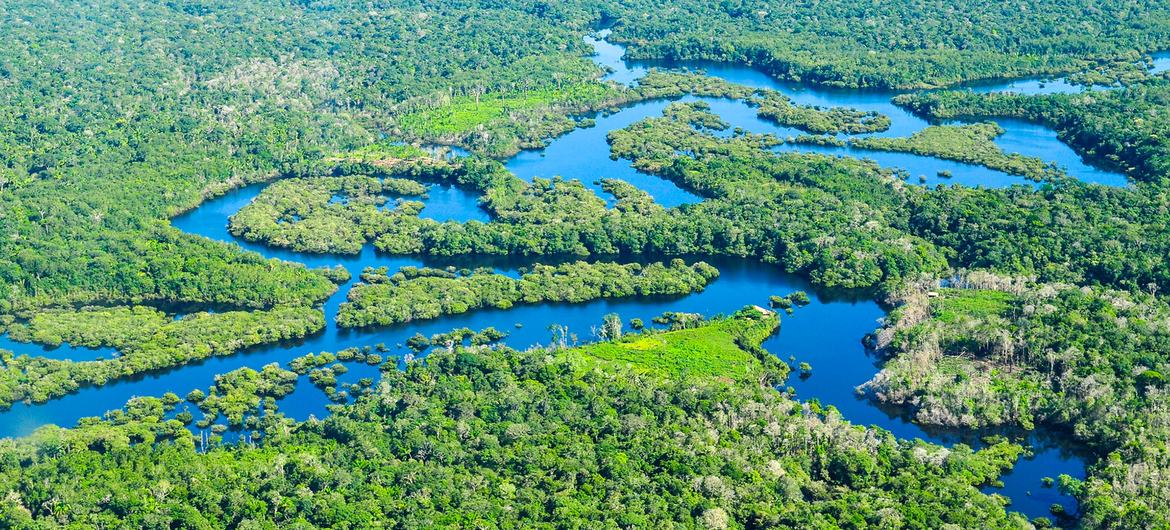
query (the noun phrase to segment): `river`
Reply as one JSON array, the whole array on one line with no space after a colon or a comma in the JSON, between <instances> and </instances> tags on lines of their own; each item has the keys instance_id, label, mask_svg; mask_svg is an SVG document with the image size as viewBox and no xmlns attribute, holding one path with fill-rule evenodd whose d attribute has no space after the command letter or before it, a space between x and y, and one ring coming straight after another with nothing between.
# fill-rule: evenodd
<instances>
[{"instance_id":1,"label":"river","mask_svg":"<svg viewBox=\"0 0 1170 530\"><path fill-rule=\"evenodd\" d=\"M491 326L509 334L505 342L516 348L550 342L549 326L564 325L585 342L606 313L646 320L667 311L730 313L748 304L766 305L768 296L804 290L812 295L812 303L783 318L781 331L764 344L769 351L792 363L807 362L814 368L811 377L792 376L788 383L802 400L814 399L837 408L846 419L858 424L879 426L902 438L919 438L947 446L959 442L980 446L979 433L923 429L898 411L886 410L855 394L855 388L872 377L879 367L860 342L863 336L875 329L884 312L867 294L817 291L804 280L756 262L731 259L706 259L720 269L721 276L703 291L688 296L603 300L580 304L544 304L475 312L377 329L343 330L334 324L338 309L365 266L489 266L514 277L527 262L495 258L451 261L380 255L368 245L356 256L308 254L272 248L235 239L227 230L227 219L263 191L263 183L231 191L173 219L173 226L184 232L237 245L268 257L302 263L310 267L344 265L355 275L324 303L327 325L323 331L303 340L261 347L95 388L91 387L42 405L18 404L0 415L0 436L21 436L45 424L71 425L84 416L97 416L135 396L186 392L211 385L215 375L245 366L257 368L269 363L283 364L306 353L384 344L392 355L402 358L410 352L401 345L416 332L427 336L465 326L476 330ZM578 129L552 140L544 149L524 151L506 162L507 168L528 181L535 176L576 178L596 190L599 177L621 178L647 191L660 203L668 207L700 201L698 197L662 179L633 170L627 161L610 160L606 133L659 113L670 101L637 102L611 114L596 116L594 127ZM749 86L779 90L800 104L852 107L880 112L892 118L892 127L879 136L905 136L930 124L890 103L894 92L826 89L782 83L750 68L716 63L669 64L622 61L623 49L602 39L590 38L597 51L596 62L611 69L606 79L632 84L651 67L684 66ZM1054 502L1075 513L1075 500L1041 484L1041 478L1067 474L1083 479L1086 457L1059 442L1059 436L1043 431L1022 436L1033 446L1034 455L1020 460L1014 471L1003 476L1004 488L984 488L1011 497L1011 508L1032 517L1046 515ZM1024 179L976 166L915 155L808 146L786 145L779 148L870 158L885 166L902 168L927 178L925 185L956 183L974 186L1034 185ZM1091 166L1042 126L1016 121L1000 121L1007 132L995 141L1004 149L1057 162L1074 178L1107 185L1126 185L1125 176ZM442 221L489 220L473 193L453 187L432 186L421 215ZM800 133L757 118L754 110L741 102L703 98L731 126L782 137ZM301 377L294 392L278 402L282 413L299 420L328 414L326 396ZM117 354L111 349L61 347L48 349L0 338L0 348L61 359L86 360ZM977 90L1053 91L1054 83L1006 81L997 85L980 85ZM342 382L377 376L377 368L351 362ZM953 172L953 179L940 179L937 175L943 169ZM1164 69L1170 61L1160 57L1154 66Z\"/></svg>"}]
</instances>

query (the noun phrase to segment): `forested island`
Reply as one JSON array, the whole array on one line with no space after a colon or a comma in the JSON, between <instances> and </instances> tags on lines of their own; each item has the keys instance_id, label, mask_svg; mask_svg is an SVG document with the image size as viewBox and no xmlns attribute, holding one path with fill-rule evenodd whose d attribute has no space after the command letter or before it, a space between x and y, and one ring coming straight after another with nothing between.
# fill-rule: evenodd
<instances>
[{"instance_id":1,"label":"forested island","mask_svg":"<svg viewBox=\"0 0 1170 530\"><path fill-rule=\"evenodd\" d=\"M0 9L0 336L0 528L660 528L1170 528L1170 305L1170 76L1170 3L1078 0L821 2L516 0L262 2L258 0L69 3L14 0ZM852 358L832 340L861 320Z\"/></svg>"}]
</instances>

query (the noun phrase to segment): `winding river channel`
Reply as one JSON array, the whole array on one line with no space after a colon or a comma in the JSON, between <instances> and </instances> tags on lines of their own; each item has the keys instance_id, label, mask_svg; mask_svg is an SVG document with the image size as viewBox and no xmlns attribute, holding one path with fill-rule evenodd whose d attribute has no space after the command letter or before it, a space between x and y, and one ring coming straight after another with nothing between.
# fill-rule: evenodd
<instances>
[{"instance_id":1,"label":"winding river channel","mask_svg":"<svg viewBox=\"0 0 1170 530\"><path fill-rule=\"evenodd\" d=\"M788 383L802 400L816 400L835 407L852 423L878 426L904 438L918 438L945 445L961 442L978 447L981 433L928 430L911 422L899 411L886 410L857 395L854 389L872 377L879 367L862 346L861 337L875 329L884 312L867 294L818 291L799 278L747 260L708 259L722 274L702 292L686 296L593 301L588 303L518 306L508 310L483 310L432 320L374 329L344 330L334 324L338 309L364 267L377 266L491 266L503 274L516 275L520 267L531 263L495 258L456 262L379 255L369 245L357 256L307 254L276 249L235 239L227 230L227 219L261 192L263 184L240 188L173 219L173 225L184 232L235 244L268 257L306 264L310 267L344 265L355 277L325 302L326 330L300 341L254 348L233 356L219 357L150 375L88 388L42 405L18 404L0 415L0 436L22 436L45 424L71 425L84 416L97 416L135 396L186 392L211 385L215 375L243 367L287 362L307 353L383 344L399 358L409 353L402 345L413 334L431 335L466 326L476 330L492 326L509 334L505 341L515 348L549 342L549 326L561 324L588 341L591 329L608 313L647 320L666 311L698 312L709 315L732 312L748 304L766 304L768 296L806 289L812 296L812 303L783 318L781 331L763 345L774 354L813 366L810 378L792 377ZM649 192L659 203L672 207L701 199L664 180L632 170L628 162L610 160L606 133L660 113L671 101L659 100L637 103L597 118L594 126L576 130L555 139L544 149L525 151L507 161L507 167L525 180L535 176L576 178L596 190L599 177L621 178ZM607 79L632 84L651 67L686 67L749 86L779 90L800 104L850 107L881 112L892 119L892 126L883 136L906 136L929 124L890 103L893 92L824 89L779 82L751 68L711 63L674 64L622 61L623 48L604 40L588 38L597 50L596 62L610 69ZM1011 498L1011 508L1032 517L1048 515L1051 504L1060 503L1071 513L1076 511L1074 500L1042 485L1042 478L1065 474L1084 477L1086 457L1059 442L1059 435L1042 431L1021 435L1032 445L1033 453L1002 478L1003 488L986 488ZM921 156L824 147L783 145L778 148L869 158L885 166L901 168L926 177L926 186L942 182L977 186L1032 185L1024 179L985 168ZM1020 121L999 121L1007 132L996 141L1003 149L1057 162L1074 178L1107 185L1126 186L1125 176L1088 165L1050 130ZM450 221L488 220L488 215L478 207L476 195L457 188L434 186L429 192L421 216ZM733 100L703 99L729 124L753 132L778 134L781 138L800 133L759 119L752 108ZM282 413L299 420L328 414L326 395L301 377L296 390L278 403ZM62 347L47 349L0 337L0 349L61 359L87 360L115 355L114 350ZM1008 81L971 88L979 91L1012 90L1033 93L1080 89L1061 82ZM377 376L377 368L353 363L341 382ZM955 177L942 181L936 176L940 170L950 170ZM1160 57L1154 68L1170 67L1170 62Z\"/></svg>"}]
</instances>

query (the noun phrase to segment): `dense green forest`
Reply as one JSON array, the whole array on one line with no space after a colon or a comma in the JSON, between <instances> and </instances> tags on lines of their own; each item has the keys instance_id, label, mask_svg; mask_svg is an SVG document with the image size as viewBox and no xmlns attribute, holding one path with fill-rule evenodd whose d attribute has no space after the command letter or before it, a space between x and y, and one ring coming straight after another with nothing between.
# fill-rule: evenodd
<instances>
[{"instance_id":1,"label":"dense green forest","mask_svg":"<svg viewBox=\"0 0 1170 530\"><path fill-rule=\"evenodd\" d=\"M873 399L910 407L920 423L950 426L1056 426L1100 455L1086 480L1060 484L1078 498L1083 527L1128 528L1170 526L1165 388L1170 250L1170 83L1139 68L1153 51L1170 49L1170 6L1164 2L1099 1L841 0L810 2L543 0L190 0L80 3L14 0L0 6L0 330L19 342L115 347L117 356L79 363L0 351L0 408L55 399L77 390L318 333L327 325L322 304L353 273L363 275L337 319L345 327L383 325L490 306L699 291L719 273L691 257L740 256L802 276L818 287L862 289L895 308L872 341L887 362L866 389ZM224 373L191 394L136 398L105 417L0 442L0 526L191 528L529 526L1025 528L1032 524L977 489L993 482L1022 451L1011 443L946 449L851 425L831 409L805 408L777 388L790 368L757 346L777 326L774 317L747 312L697 327L623 334L620 319L601 323L602 344L527 351L488 346L504 337L496 329L411 339L427 361L405 363L378 348L309 354L290 363ZM1075 182L1042 162L993 148L998 125L939 126L907 138L847 140L834 135L802 140L913 152L977 163L1047 182L1038 188L915 187L876 164L855 159L771 151L784 139L733 130L703 103L673 103L662 113L609 133L612 156L696 194L702 202L667 209L630 183L598 175L603 198L575 179L519 179L497 160L592 122L588 115L631 103L690 95L743 101L764 119L818 136L885 131L891 119L876 112L800 105L777 91L756 90L692 72L653 71L634 87L604 82L582 37L603 26L638 59L705 59L750 64L780 79L843 87L936 87L983 79L1075 72L1074 82L1124 84L1119 90L1029 97L946 90L901 95L896 102L931 120L1019 118L1046 124L1083 155L1127 173L1131 186L1111 188ZM531 263L519 280L485 271L312 269L178 231L168 219L242 185L276 180L231 219L230 232L244 240L306 252L355 254L369 243L389 254L520 257ZM418 216L422 199L436 183L476 192L491 222L438 222ZM339 403L327 419L292 423L275 406L302 375ZM382 367L380 380L338 380L354 362ZM462 146L474 155L454 161L417 147ZM246 433L237 444L226 442L220 418ZM591 260L536 267L541 258Z\"/></svg>"},{"instance_id":2,"label":"dense green forest","mask_svg":"<svg viewBox=\"0 0 1170 530\"><path fill-rule=\"evenodd\" d=\"M82 362L16 355L0 349L0 409L6 409L16 402L42 403L89 385L99 386L108 382L182 365L210 357L234 354L252 346L300 338L321 330L325 324L322 310L306 307L283 307L265 311L238 311L193 314L179 320L172 320L150 310L140 311L124 308L100 309L84 309L77 313L55 312L40 315L30 323L28 332L31 339L44 339L48 344L65 340L91 345L118 346L120 354L114 358ZM118 328L109 328L112 323L120 324Z\"/></svg>"},{"instance_id":3,"label":"dense green forest","mask_svg":"<svg viewBox=\"0 0 1170 530\"><path fill-rule=\"evenodd\" d=\"M536 265L517 279L485 270L464 274L433 269L404 268L390 276L384 271L370 270L362 274L363 283L354 287L341 307L337 319L341 327L357 327L394 324L439 317L482 308L507 309L516 304L532 304L544 302L581 302L604 298L662 295L682 295L700 290L719 275L717 269L701 261L689 266L679 258L670 263L632 264L575 262L554 266Z\"/></svg>"},{"instance_id":4,"label":"dense green forest","mask_svg":"<svg viewBox=\"0 0 1170 530\"><path fill-rule=\"evenodd\" d=\"M1041 423L1061 425L1075 437L1109 454L1085 483L1071 486L1085 499L1083 524L1090 527L1163 527L1170 523L1160 503L1170 497L1163 474L1170 464L1166 454L1168 416L1167 383L1170 306L1149 293L1081 288L971 271L952 279L944 289L921 283L908 286L896 295L899 306L873 338L875 347L891 359L864 389L882 401L911 407L920 421L931 424L976 427L1011 425L1030 429Z\"/></svg>"},{"instance_id":5,"label":"dense green forest","mask_svg":"<svg viewBox=\"0 0 1170 530\"><path fill-rule=\"evenodd\" d=\"M0 441L0 487L9 492L0 507L0 515L14 528L58 525L202 528L346 528L391 527L648 526L676 525L724 528L735 522L778 527L848 524L852 526L1026 528L1028 522L976 489L1010 464L1020 448L1004 443L976 452L962 445L948 450L852 427L833 413L811 415L758 379L778 361L757 346L776 326L776 319L753 311L700 327L577 349L518 351L477 347L435 352L424 362L384 372L377 394L337 409L326 419L295 424L277 414L265 414L254 426L263 444L214 445L201 453L180 420L166 418L179 399L138 398L119 412L71 430L46 429L27 439ZM287 380L278 367L220 377L213 392L195 395L209 410L234 409L226 403L255 403L279 393ZM721 359L716 374L677 375L668 366L694 366L690 360Z\"/></svg>"},{"instance_id":6,"label":"dense green forest","mask_svg":"<svg viewBox=\"0 0 1170 530\"><path fill-rule=\"evenodd\" d=\"M525 1L485 4L474 2L392 3L373 10L359 3L199 2L84 4L72 9L32 2L8 3L0 12L3 27L0 137L1 229L12 236L0 241L1 311L70 303L197 302L251 308L321 300L329 285L308 273L173 232L162 219L232 185L297 169L336 149L369 144L379 130L396 131L400 117L445 104L446 98L560 89L596 76L580 36L603 20L616 21L617 36L638 43L633 52L646 56L708 56L745 61L763 53L779 76L787 63L794 75L849 85L902 84L930 79L951 81L1078 68L1087 60L1124 58L1169 44L1164 6L1108 2L1079 2L1057 8L1046 2L1028 2L1027 23L1013 17L1018 9L981 9L982 3L966 2L940 9L926 2L892 2L878 6L842 0L821 6L775 4L752 10L730 3L706 5L684 2L667 9L635 3ZM706 43L743 41L736 49L714 50ZM1100 38L1108 19L1112 38Z\"/></svg>"},{"instance_id":7,"label":"dense green forest","mask_svg":"<svg viewBox=\"0 0 1170 530\"><path fill-rule=\"evenodd\" d=\"M627 23L624 10L606 11L619 19L614 32L621 41L633 44L632 54L640 58L701 59L750 63L777 77L845 87L915 87L949 85L966 80L1105 69L1109 80L1127 77L1115 68L1102 68L1120 62L1135 62L1145 52L1166 49L1170 35L1170 7L1160 2L1137 4L1122 0L1098 2L1055 2L1023 1L990 5L976 0L947 1L926 0L862 2L854 0L834 0L814 3L732 0L717 2L692 1L674 2L668 7L634 1L637 23Z\"/></svg>"}]
</instances>

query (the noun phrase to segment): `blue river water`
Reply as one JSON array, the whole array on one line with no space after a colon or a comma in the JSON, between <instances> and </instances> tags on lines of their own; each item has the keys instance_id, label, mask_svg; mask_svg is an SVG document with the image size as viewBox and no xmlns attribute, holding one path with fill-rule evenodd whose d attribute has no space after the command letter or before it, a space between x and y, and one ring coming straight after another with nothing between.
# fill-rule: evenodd
<instances>
[{"instance_id":1,"label":"blue river water","mask_svg":"<svg viewBox=\"0 0 1170 530\"><path fill-rule=\"evenodd\" d=\"M57 360L66 360L78 362L114 358L117 354L117 349L110 347L75 347L67 343L63 343L59 346L52 346L19 342L6 335L0 335L0 350L7 350L19 355L28 355L34 357L42 357Z\"/></svg>"},{"instance_id":2,"label":"blue river water","mask_svg":"<svg viewBox=\"0 0 1170 530\"><path fill-rule=\"evenodd\" d=\"M1150 70L1150 73L1155 75L1170 71L1170 52L1159 52L1152 55L1152 62Z\"/></svg>"},{"instance_id":3,"label":"blue river water","mask_svg":"<svg viewBox=\"0 0 1170 530\"><path fill-rule=\"evenodd\" d=\"M810 378L791 377L786 385L795 389L797 398L833 406L854 424L879 426L902 438L917 438L946 445L962 442L979 447L981 433L927 429L910 421L902 411L883 409L857 394L855 388L870 379L879 368L860 340L876 328L885 311L867 293L822 291L775 267L747 260L707 258L722 274L703 291L688 296L603 300L580 304L544 304L474 312L383 328L348 330L335 326L336 312L364 268L384 266L393 271L404 266L489 267L513 277L531 263L502 258L468 258L441 260L382 255L369 246L352 256L299 253L238 240L227 231L227 219L263 191L264 183L233 190L173 219L173 225L183 232L242 247L268 257L316 267L343 265L355 276L323 304L327 325L323 331L302 340L253 348L247 351L80 391L41 405L18 404L0 415L0 436L22 436L45 424L72 425L82 417L97 416L133 397L208 388L216 375L240 368L287 362L306 353L384 345L386 356L402 359L411 354L403 345L413 334L431 335L462 327L478 330L491 326L508 334L504 342L518 348L550 343L550 325L564 325L582 341L594 340L591 331L608 312L647 321L666 311L729 313L749 304L765 305L769 295L805 290L813 302L782 318L781 331L763 344L767 350L792 363L808 362L814 369ZM599 177L621 178L649 192L659 203L669 207L696 202L701 199L667 181L635 171L627 161L610 159L606 133L660 113L670 101L647 101L627 106L612 114L595 116L595 126L578 129L552 140L546 148L522 152L506 162L508 168L522 178L563 176L578 179L600 193ZM880 136L905 136L929 124L890 103L893 92L832 90L781 83L751 68L711 63L681 65L622 61L623 48L599 39L590 39L598 51L597 62L612 69L607 78L622 83L636 82L650 67L686 65L743 85L780 90L798 103L875 110L891 117L894 125ZM1032 446L1034 455L1019 461L1014 471L1003 476L1003 488L984 488L1011 498L1011 508L1032 517L1046 515L1054 502L1075 513L1075 500L1041 484L1041 478L1064 474L1084 478L1086 456L1061 443L1059 435L1042 431L1020 435ZM785 149L870 158L881 164L925 176L927 186L945 182L989 186L1029 184L1023 179L980 167L906 154L788 145ZM1000 121L1008 132L996 141L1005 149L1058 162L1075 178L1108 185L1126 185L1124 176L1089 166L1048 129L1024 122ZM460 188L436 186L429 188L421 216L443 221L490 220L474 194ZM740 102L707 98L713 111L734 127L783 137L800 133L759 119L752 108ZM299 420L329 414L326 395L301 377L294 392L278 402L282 413ZM46 349L0 337L0 348L53 358L83 360L115 355L114 350L62 347ZM338 378L346 384L378 376L378 367L348 362L349 372ZM978 90L1031 90L1027 83L1005 82L995 86L983 85ZM1170 57L1159 57L1154 67L1170 68ZM953 179L939 179L939 170L952 171Z\"/></svg>"},{"instance_id":4,"label":"blue river water","mask_svg":"<svg viewBox=\"0 0 1170 530\"><path fill-rule=\"evenodd\" d=\"M930 125L928 121L894 104L891 99L904 91L840 89L780 81L754 69L732 64L703 61L674 62L668 61L623 61L624 48L601 38L589 38L597 52L596 61L610 71L606 79L625 84L634 83L652 68L680 68L698 71L739 84L756 88L775 90L789 97L796 104L823 107L847 107L884 114L891 119L891 127L885 131L857 136L901 137L908 136ZM930 185L953 183L971 186L1002 187L1014 184L1033 185L1026 179L984 167L906 153L895 153L845 147L787 144L777 150L821 153L871 159L886 167L907 170L912 178L909 182ZM1069 176L1086 182L1123 187L1128 182L1124 175L1099 168L1089 163L1058 139L1054 130L1019 120L996 119L1006 132L994 141L1005 152L1031 156L1060 165ZM779 126L758 118L750 107L741 103L723 100L715 112L734 125L754 133L772 133L782 138L801 134L798 130ZM968 89L980 92L1015 92L1027 94L1044 94L1082 91L1083 87L1070 84L1062 79L1048 81L1030 80L1009 80L972 84ZM1170 69L1170 54L1155 54L1151 74ZM945 170L954 174L951 178L940 177L939 172Z\"/></svg>"}]
</instances>

